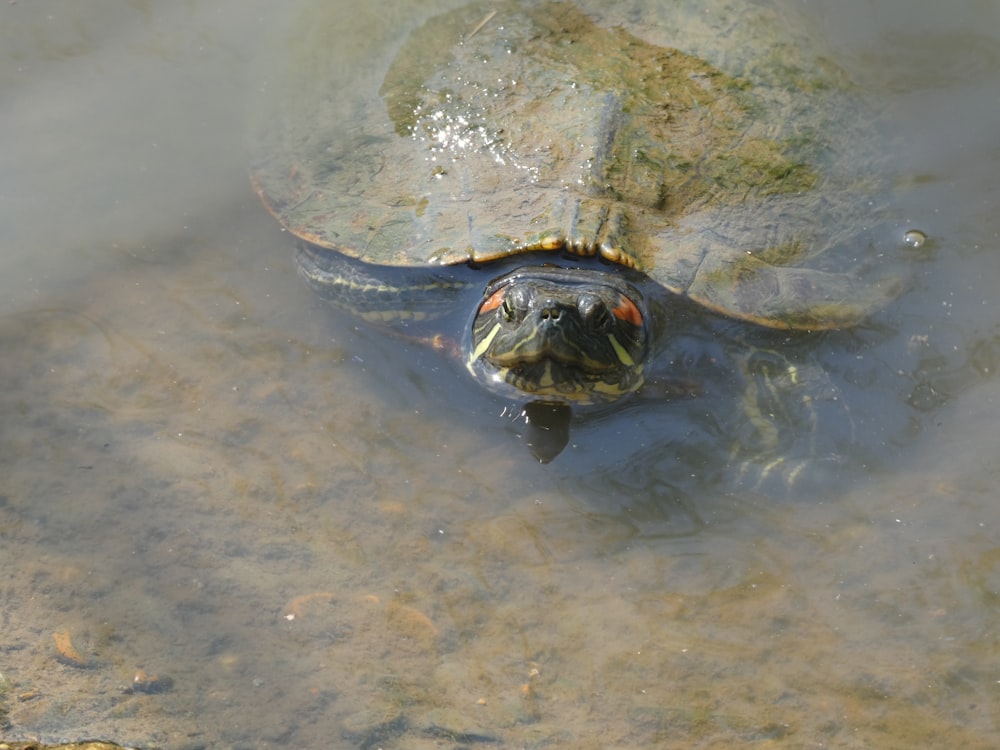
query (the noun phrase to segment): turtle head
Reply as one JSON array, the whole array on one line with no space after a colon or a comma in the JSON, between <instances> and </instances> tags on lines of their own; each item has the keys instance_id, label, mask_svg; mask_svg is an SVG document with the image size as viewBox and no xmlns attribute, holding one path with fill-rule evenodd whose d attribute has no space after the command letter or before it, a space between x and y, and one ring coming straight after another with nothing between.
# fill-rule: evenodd
<instances>
[{"instance_id":1,"label":"turtle head","mask_svg":"<svg viewBox=\"0 0 1000 750\"><path fill-rule=\"evenodd\" d=\"M641 293L620 274L591 269L570 269L542 266L524 267L492 281L485 290L472 323L470 352L466 363L474 375L495 387L511 386L526 395L547 400L580 403L607 403L637 389L643 383L643 367L648 351L647 311Z\"/></svg>"}]
</instances>

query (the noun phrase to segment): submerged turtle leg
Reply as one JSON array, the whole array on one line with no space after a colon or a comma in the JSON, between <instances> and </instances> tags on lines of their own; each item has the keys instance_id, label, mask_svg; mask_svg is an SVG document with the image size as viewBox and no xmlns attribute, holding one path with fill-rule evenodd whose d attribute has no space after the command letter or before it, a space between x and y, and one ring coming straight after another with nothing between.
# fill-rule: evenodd
<instances>
[{"instance_id":1,"label":"submerged turtle leg","mask_svg":"<svg viewBox=\"0 0 1000 750\"><path fill-rule=\"evenodd\" d=\"M844 461L843 443L831 444L828 438L853 442L853 418L836 387L824 369L817 364L795 362L774 351L758 350L749 355L741 364L745 387L741 403L744 419L731 451L731 460L741 484L754 490L785 494L801 485L823 480L827 472L834 470Z\"/></svg>"},{"instance_id":2,"label":"submerged turtle leg","mask_svg":"<svg viewBox=\"0 0 1000 750\"><path fill-rule=\"evenodd\" d=\"M335 306L357 317L378 323L413 322L436 319L455 310L457 296L470 287L470 282L461 278L462 266L418 267L411 268L370 264L347 257L340 253L302 242L297 253L297 263L299 272L316 293Z\"/></svg>"}]
</instances>

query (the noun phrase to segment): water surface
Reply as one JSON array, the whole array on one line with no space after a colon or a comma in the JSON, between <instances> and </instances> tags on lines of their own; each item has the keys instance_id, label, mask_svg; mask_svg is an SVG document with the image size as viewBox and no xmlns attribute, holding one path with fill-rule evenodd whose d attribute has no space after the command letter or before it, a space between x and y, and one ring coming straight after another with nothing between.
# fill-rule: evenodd
<instances>
[{"instance_id":1,"label":"water surface","mask_svg":"<svg viewBox=\"0 0 1000 750\"><path fill-rule=\"evenodd\" d=\"M1000 140L1000 15L994 3L969 0L943 7L892 0L794 3L896 127L891 153L901 216L931 238L913 261L906 294L861 330L827 337L811 351L837 378L855 426L846 473L789 493L739 482L713 459L721 453L694 402L632 405L574 425L570 446L550 465L538 465L516 435L522 428L446 359L336 317L296 279L289 242L248 187L242 129L247 102L257 87L254 57L276 22L271 3L105 1L78 5L18 2L0 9L0 305L0 572L0 723L4 739L65 740L100 737L145 747L734 747L996 747L1000 739L997 615L1000 604L996 447L1000 442L1000 298Z\"/></svg>"}]
</instances>

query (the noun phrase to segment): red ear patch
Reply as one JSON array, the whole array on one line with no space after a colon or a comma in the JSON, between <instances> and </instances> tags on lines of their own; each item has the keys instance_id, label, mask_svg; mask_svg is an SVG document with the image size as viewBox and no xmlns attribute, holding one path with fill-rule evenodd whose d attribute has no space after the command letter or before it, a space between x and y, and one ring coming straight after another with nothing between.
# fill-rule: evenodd
<instances>
[{"instance_id":1,"label":"red ear patch","mask_svg":"<svg viewBox=\"0 0 1000 750\"><path fill-rule=\"evenodd\" d=\"M481 313L489 312L499 307L503 302L507 288L503 285L481 304L479 311Z\"/></svg>"},{"instance_id":2,"label":"red ear patch","mask_svg":"<svg viewBox=\"0 0 1000 750\"><path fill-rule=\"evenodd\" d=\"M643 324L643 316L635 304L627 297L623 295L619 297L619 304L611 311L615 316L620 319L641 328Z\"/></svg>"}]
</instances>

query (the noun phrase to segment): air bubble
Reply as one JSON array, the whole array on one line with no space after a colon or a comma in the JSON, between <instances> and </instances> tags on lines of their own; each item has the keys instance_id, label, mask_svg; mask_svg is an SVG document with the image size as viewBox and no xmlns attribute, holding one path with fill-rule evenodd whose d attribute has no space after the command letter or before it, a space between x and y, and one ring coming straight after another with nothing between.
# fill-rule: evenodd
<instances>
[{"instance_id":1,"label":"air bubble","mask_svg":"<svg viewBox=\"0 0 1000 750\"><path fill-rule=\"evenodd\" d=\"M927 240L927 236L923 231L912 229L905 232L903 236L903 239L906 245L913 248L919 248L923 247Z\"/></svg>"}]
</instances>

